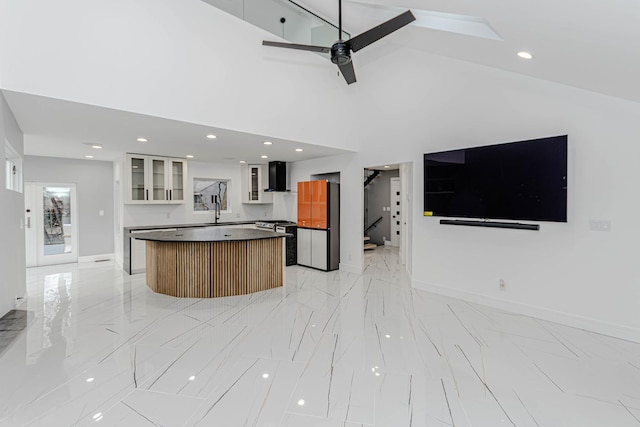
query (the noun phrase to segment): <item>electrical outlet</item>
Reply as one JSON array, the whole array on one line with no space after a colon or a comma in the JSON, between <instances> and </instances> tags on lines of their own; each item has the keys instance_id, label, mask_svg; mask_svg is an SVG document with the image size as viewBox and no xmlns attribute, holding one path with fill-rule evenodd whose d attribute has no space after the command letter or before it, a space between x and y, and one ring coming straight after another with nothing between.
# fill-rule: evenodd
<instances>
[{"instance_id":1,"label":"electrical outlet","mask_svg":"<svg viewBox=\"0 0 640 427\"><path fill-rule=\"evenodd\" d=\"M599 231L610 232L611 230L611 221L609 220L598 220L592 219L589 224L590 230L595 231Z\"/></svg>"},{"instance_id":2,"label":"electrical outlet","mask_svg":"<svg viewBox=\"0 0 640 427\"><path fill-rule=\"evenodd\" d=\"M505 290L506 288L506 284L504 280L502 279L500 279L499 282L499 287L501 290Z\"/></svg>"}]
</instances>

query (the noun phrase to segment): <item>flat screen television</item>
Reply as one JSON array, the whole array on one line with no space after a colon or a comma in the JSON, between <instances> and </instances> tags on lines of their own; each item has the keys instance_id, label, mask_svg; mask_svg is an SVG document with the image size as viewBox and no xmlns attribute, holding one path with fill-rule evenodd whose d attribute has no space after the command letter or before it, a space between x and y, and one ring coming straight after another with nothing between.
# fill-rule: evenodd
<instances>
[{"instance_id":1,"label":"flat screen television","mask_svg":"<svg viewBox=\"0 0 640 427\"><path fill-rule=\"evenodd\" d=\"M424 154L424 215L431 216L491 219L567 222L567 135L515 142Z\"/></svg>"}]
</instances>

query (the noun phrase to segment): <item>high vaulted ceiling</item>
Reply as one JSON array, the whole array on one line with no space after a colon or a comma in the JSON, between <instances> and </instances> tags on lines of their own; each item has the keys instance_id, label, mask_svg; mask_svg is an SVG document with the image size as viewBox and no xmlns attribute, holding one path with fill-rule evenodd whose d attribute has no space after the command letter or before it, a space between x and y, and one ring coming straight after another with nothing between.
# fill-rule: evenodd
<instances>
[{"instance_id":1,"label":"high vaulted ceiling","mask_svg":"<svg viewBox=\"0 0 640 427\"><path fill-rule=\"evenodd\" d=\"M416 11L417 21L385 38L378 43L354 54L357 72L366 72L366 67L394 48L414 49L555 82L640 103L640 56L637 51L640 43L640 0L538 0L534 1L464 0L343 0L343 26L353 37L408 8ZM96 159L114 160L126 151L183 157L190 153L197 160L217 160L259 162L274 160L292 161L338 154L344 151L331 148L273 139L274 145L266 147L262 143L269 135L255 135L102 108L8 91L3 92L26 136L25 154L82 158L86 154L94 154ZM338 0L298 0L301 5L334 23L338 21ZM474 36L455 25L455 19L464 26L470 22L477 28L483 23L498 36ZM535 56L533 60L523 60L515 54L526 50ZM150 141L146 146L131 141L137 136L146 136ZM106 147L99 151L92 151L88 143L100 143ZM216 133L219 137L213 142L202 138L206 133ZM262 154L269 155L269 160L259 158ZM294 148L303 148L304 152L295 152ZM307 51L299 55L314 55Z\"/></svg>"},{"instance_id":2,"label":"high vaulted ceiling","mask_svg":"<svg viewBox=\"0 0 640 427\"><path fill-rule=\"evenodd\" d=\"M640 45L640 2L632 0L509 0L445 0L343 0L343 28L353 36L377 25L383 15L379 9L388 9L390 17L402 10L411 9L428 18L429 12L435 12L481 18L503 39L498 40L427 28L419 20L386 38L385 42L531 76L634 101L640 103L640 86L637 82L640 74L640 55L637 50ZM338 0L300 0L298 3L334 23L338 22ZM527 61L515 56L518 51L529 51L535 59ZM353 55L357 66L361 60L359 52Z\"/></svg>"}]
</instances>

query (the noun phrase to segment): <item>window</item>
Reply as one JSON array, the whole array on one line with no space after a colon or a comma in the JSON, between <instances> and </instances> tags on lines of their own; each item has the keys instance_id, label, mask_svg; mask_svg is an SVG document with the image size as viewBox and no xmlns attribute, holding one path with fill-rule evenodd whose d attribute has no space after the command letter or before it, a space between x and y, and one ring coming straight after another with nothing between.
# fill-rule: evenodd
<instances>
[{"instance_id":1,"label":"window","mask_svg":"<svg viewBox=\"0 0 640 427\"><path fill-rule=\"evenodd\" d=\"M231 212L230 201L228 195L229 194L230 180L226 179L194 178L193 183L194 205L194 212L201 212L214 211L216 208L216 202L218 202L220 211L225 212Z\"/></svg>"},{"instance_id":2,"label":"window","mask_svg":"<svg viewBox=\"0 0 640 427\"><path fill-rule=\"evenodd\" d=\"M5 166L6 188L13 191L22 193L22 159L19 155L7 140L5 140Z\"/></svg>"}]
</instances>

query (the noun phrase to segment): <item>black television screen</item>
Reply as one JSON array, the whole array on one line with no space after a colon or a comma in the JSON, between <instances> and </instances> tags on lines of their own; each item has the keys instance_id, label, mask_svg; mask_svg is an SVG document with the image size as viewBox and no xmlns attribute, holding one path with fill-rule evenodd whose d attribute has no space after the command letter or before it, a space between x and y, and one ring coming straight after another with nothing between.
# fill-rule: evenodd
<instances>
[{"instance_id":1,"label":"black television screen","mask_svg":"<svg viewBox=\"0 0 640 427\"><path fill-rule=\"evenodd\" d=\"M567 222L567 135L523 141L424 154L424 215L429 216L562 222Z\"/></svg>"}]
</instances>

